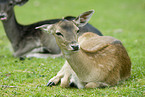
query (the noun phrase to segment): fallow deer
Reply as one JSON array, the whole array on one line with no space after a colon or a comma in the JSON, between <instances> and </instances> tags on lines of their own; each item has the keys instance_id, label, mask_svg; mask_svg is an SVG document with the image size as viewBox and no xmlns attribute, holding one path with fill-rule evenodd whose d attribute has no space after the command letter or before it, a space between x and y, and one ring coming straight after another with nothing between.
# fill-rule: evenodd
<instances>
[{"instance_id":1,"label":"fallow deer","mask_svg":"<svg viewBox=\"0 0 145 97\"><path fill-rule=\"evenodd\" d=\"M130 77L131 73L131 62L127 52L120 40L117 39L110 36L99 36L91 32L84 33L84 34L79 37L78 38L79 28L85 25L89 20L94 12L93 10L85 12L83 15L81 13L81 18L79 17L72 21L65 20L65 19L58 22L58 23L50 25L43 25L36 28L40 28L47 32L50 32L55 37L56 41L62 52L66 60L65 64L64 65L60 71L58 72L56 76L49 80L48 86L56 85L61 79L61 86L64 87L69 87L69 83L73 83L79 88L93 88L111 86L117 85L119 81L124 80Z\"/></svg>"},{"instance_id":2,"label":"fallow deer","mask_svg":"<svg viewBox=\"0 0 145 97\"><path fill-rule=\"evenodd\" d=\"M2 22L7 36L11 44L14 51L14 54L12 54L16 57L25 57L23 56L30 57L49 57L47 56L55 57L60 55L61 54L61 50L60 49L56 43L54 36L50 34L48 34L44 32L39 29L35 29L35 27L45 24L54 24L58 22L63 19L54 19L41 21L33 24L27 25L23 25L18 23L16 19L14 11L14 7L15 5L19 5L21 6L25 4L28 0L0 0L0 18ZM89 31L91 31L98 34L98 35L102 35L100 31L99 31L91 25L87 23L86 27L82 27L80 28L82 33ZM76 19L73 17L67 17L65 18L71 20Z\"/></svg>"}]
</instances>

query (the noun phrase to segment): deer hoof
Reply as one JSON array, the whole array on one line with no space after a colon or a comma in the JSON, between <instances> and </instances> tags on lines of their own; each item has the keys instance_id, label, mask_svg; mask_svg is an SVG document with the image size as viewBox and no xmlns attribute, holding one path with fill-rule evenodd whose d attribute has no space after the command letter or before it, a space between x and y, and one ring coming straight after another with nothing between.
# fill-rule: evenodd
<instances>
[{"instance_id":1,"label":"deer hoof","mask_svg":"<svg viewBox=\"0 0 145 97\"><path fill-rule=\"evenodd\" d=\"M49 82L48 81L47 86L51 86L50 87L55 85L55 83L53 82Z\"/></svg>"},{"instance_id":2,"label":"deer hoof","mask_svg":"<svg viewBox=\"0 0 145 97\"><path fill-rule=\"evenodd\" d=\"M76 84L72 82L70 83L69 84L70 87L78 88Z\"/></svg>"}]
</instances>

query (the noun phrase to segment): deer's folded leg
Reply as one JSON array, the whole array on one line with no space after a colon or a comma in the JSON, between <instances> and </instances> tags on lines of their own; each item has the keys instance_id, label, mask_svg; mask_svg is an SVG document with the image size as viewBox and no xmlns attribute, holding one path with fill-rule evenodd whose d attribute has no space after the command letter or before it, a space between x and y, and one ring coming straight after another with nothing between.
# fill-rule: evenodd
<instances>
[{"instance_id":1,"label":"deer's folded leg","mask_svg":"<svg viewBox=\"0 0 145 97\"><path fill-rule=\"evenodd\" d=\"M61 87L68 87L69 85L70 79L71 73L72 75L72 70L68 63L67 64L67 60L61 69L57 74L57 75L50 79L47 85L48 86L57 85L61 80Z\"/></svg>"},{"instance_id":2,"label":"deer's folded leg","mask_svg":"<svg viewBox=\"0 0 145 97\"><path fill-rule=\"evenodd\" d=\"M90 82L86 84L85 87L86 88L103 88L109 86L108 84L100 82Z\"/></svg>"}]
</instances>

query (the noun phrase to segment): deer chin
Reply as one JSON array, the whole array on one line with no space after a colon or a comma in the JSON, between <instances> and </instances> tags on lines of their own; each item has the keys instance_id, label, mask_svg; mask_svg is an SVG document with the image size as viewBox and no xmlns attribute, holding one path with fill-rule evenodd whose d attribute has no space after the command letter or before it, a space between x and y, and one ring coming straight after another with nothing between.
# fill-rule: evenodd
<instances>
[{"instance_id":1,"label":"deer chin","mask_svg":"<svg viewBox=\"0 0 145 97\"><path fill-rule=\"evenodd\" d=\"M77 52L81 49L79 49L67 48L66 50L70 52Z\"/></svg>"},{"instance_id":2,"label":"deer chin","mask_svg":"<svg viewBox=\"0 0 145 97\"><path fill-rule=\"evenodd\" d=\"M69 49L69 51L74 52L78 52L80 50L78 49Z\"/></svg>"},{"instance_id":3,"label":"deer chin","mask_svg":"<svg viewBox=\"0 0 145 97\"><path fill-rule=\"evenodd\" d=\"M78 50L80 49L76 50L74 49L70 51L76 52L80 51Z\"/></svg>"}]
</instances>

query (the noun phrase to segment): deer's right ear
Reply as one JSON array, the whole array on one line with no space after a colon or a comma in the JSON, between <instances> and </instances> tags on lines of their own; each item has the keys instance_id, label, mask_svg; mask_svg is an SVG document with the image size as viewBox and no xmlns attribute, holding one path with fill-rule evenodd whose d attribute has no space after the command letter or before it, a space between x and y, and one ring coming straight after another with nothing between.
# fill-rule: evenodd
<instances>
[{"instance_id":1,"label":"deer's right ear","mask_svg":"<svg viewBox=\"0 0 145 97\"><path fill-rule=\"evenodd\" d=\"M52 33L52 26L54 25L50 24L44 24L46 25L39 26L34 29L39 29L43 30L43 31L48 33Z\"/></svg>"},{"instance_id":2,"label":"deer's right ear","mask_svg":"<svg viewBox=\"0 0 145 97\"><path fill-rule=\"evenodd\" d=\"M16 5L21 6L25 4L25 3L29 1L30 0L14 0L16 4Z\"/></svg>"},{"instance_id":3,"label":"deer's right ear","mask_svg":"<svg viewBox=\"0 0 145 97\"><path fill-rule=\"evenodd\" d=\"M76 17L75 21L74 19L73 21L80 27L81 27L87 24L94 12L94 10L89 10L91 11L87 11L81 14L80 16Z\"/></svg>"}]
</instances>

